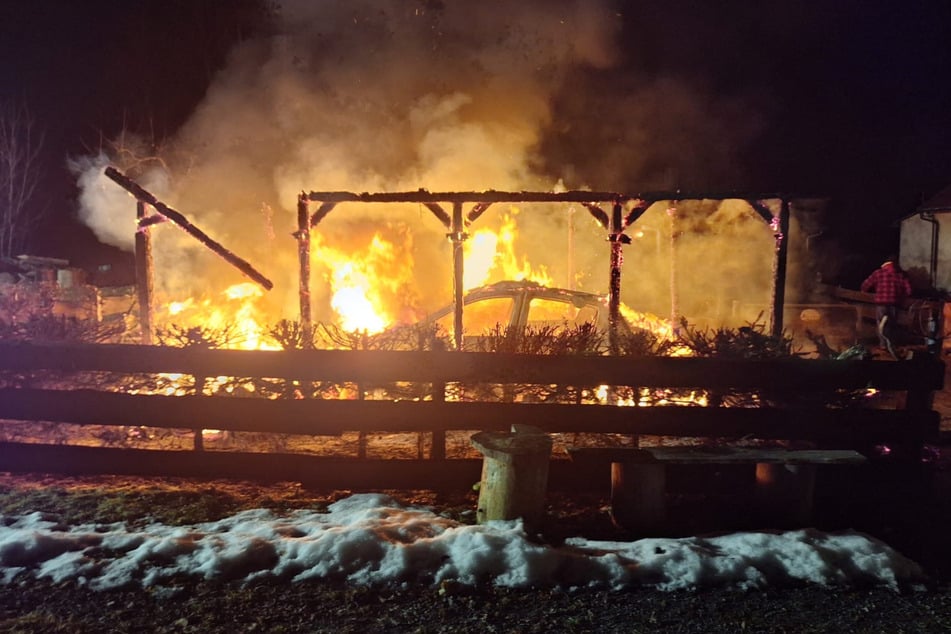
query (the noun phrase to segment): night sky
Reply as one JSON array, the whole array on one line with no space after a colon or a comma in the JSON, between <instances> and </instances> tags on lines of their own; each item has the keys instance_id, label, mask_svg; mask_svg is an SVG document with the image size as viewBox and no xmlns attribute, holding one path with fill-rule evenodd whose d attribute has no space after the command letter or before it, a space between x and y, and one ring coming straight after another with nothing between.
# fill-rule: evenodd
<instances>
[{"instance_id":1,"label":"night sky","mask_svg":"<svg viewBox=\"0 0 951 634\"><path fill-rule=\"evenodd\" d=\"M650 190L789 192L832 199L836 231L856 231L855 245L878 244L896 220L912 212L919 202L951 184L951 4L945 0L774 2L669 0L606 3L610 58L560 71L547 97L548 115L540 125L532 161L533 171L574 187L633 192ZM66 157L96 153L124 128L146 134L158 142L174 136L197 108L218 71L228 67L232 46L280 34L285 18L301 9L298 2L271 3L248 0L64 0L0 1L0 98L24 101L45 133L43 194L34 201L36 209L49 209L50 219L31 241L31 253L68 258L85 267L116 256L117 251L99 246L92 233L76 221L76 178L66 169ZM451 55L455 49L438 31L440 16L453 2L408 1L397 3L340 2L341 11L410 11L432 22L434 55ZM534 3L486 2L479 4L503 34ZM551 13L585 4L561 0L536 4L540 11ZM323 32L327 55L348 55L331 33ZM482 189L501 188L498 183L484 182ZM367 32L366 43L381 34Z\"/></svg>"},{"instance_id":2,"label":"night sky","mask_svg":"<svg viewBox=\"0 0 951 634\"><path fill-rule=\"evenodd\" d=\"M141 1L101 0L74 2L67 0L39 0L35 2L0 0L0 98L28 104L38 126L45 132L42 190L34 202L35 211L47 214L43 230L31 238L32 253L53 257L66 257L79 266L94 266L100 263L128 263L128 257L99 243L91 231L76 220L76 179L67 167L67 158L96 153L124 130L143 131L159 140L173 133L200 101L214 73L221 69L231 45L268 28L257 2L233 1L145 0Z\"/></svg>"}]
</instances>

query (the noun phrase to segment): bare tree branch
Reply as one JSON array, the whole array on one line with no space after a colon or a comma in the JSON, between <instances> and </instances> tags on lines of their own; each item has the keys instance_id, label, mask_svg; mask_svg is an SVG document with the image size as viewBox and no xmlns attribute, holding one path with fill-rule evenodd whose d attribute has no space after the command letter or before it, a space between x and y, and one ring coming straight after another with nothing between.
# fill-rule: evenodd
<instances>
[{"instance_id":1,"label":"bare tree branch","mask_svg":"<svg viewBox=\"0 0 951 634\"><path fill-rule=\"evenodd\" d=\"M30 206L41 179L40 157L44 139L44 133L38 130L32 115L24 104L10 101L0 102L0 257L12 257L26 244L31 232L41 220L42 214Z\"/></svg>"}]
</instances>

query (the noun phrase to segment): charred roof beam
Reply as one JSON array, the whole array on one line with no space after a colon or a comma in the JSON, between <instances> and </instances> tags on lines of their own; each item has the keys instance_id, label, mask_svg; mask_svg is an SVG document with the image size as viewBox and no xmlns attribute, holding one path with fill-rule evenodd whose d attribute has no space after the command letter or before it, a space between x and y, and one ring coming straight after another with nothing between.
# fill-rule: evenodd
<instances>
[{"instance_id":1,"label":"charred roof beam","mask_svg":"<svg viewBox=\"0 0 951 634\"><path fill-rule=\"evenodd\" d=\"M416 191L406 192L359 193L343 191L312 191L305 195L310 202L415 203L518 203L566 202L571 203L608 203L637 201L648 206L652 203L664 200L718 200L735 199L751 201L760 201L768 199L788 199L797 197L782 193L709 192L664 191L635 193L603 192L574 190L563 192L539 192L527 191L511 192L494 190L463 192L433 192L422 189Z\"/></svg>"}]
</instances>

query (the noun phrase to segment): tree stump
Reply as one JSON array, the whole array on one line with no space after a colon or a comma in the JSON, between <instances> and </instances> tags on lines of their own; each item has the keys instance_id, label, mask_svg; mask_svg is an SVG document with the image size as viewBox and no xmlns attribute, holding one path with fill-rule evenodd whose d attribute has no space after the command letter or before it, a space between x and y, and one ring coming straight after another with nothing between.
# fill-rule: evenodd
<instances>
[{"instance_id":1,"label":"tree stump","mask_svg":"<svg viewBox=\"0 0 951 634\"><path fill-rule=\"evenodd\" d=\"M476 520L481 524L491 520L510 520L522 517L527 530L533 531L540 528L544 516L548 474L552 443L551 437L535 427L514 424L511 432L481 432L472 436L471 442L484 456Z\"/></svg>"}]
</instances>

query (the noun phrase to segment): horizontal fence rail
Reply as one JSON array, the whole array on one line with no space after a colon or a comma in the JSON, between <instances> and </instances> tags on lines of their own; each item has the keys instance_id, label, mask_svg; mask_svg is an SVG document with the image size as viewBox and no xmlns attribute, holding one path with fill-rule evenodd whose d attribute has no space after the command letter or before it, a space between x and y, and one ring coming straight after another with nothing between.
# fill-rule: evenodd
<instances>
[{"instance_id":1,"label":"horizontal fence rail","mask_svg":"<svg viewBox=\"0 0 951 634\"><path fill-rule=\"evenodd\" d=\"M263 377L292 379L379 383L399 381L418 382L479 382L584 385L606 385L673 388L818 390L823 388L933 391L942 389L944 377L943 364L928 357L907 362L861 360L849 361L790 358L771 360L671 357L558 356L468 352L361 351L325 350L256 351L160 347L118 344L60 345L0 344L0 369L24 371L44 369L66 371L96 370L123 373L178 373L199 376Z\"/></svg>"},{"instance_id":2,"label":"horizontal fence rail","mask_svg":"<svg viewBox=\"0 0 951 634\"><path fill-rule=\"evenodd\" d=\"M336 435L346 431L390 432L422 432L464 430L505 431L514 423L531 425L552 433L605 433L736 438L792 439L848 442L861 437L879 436L883 441L910 438L926 439L939 420L937 412L863 409L674 407L625 407L598 405L469 402L339 400L279 400L209 396L132 395L83 390L4 389L0 391L0 418L100 425L138 425L150 427L188 429L197 428L291 434Z\"/></svg>"},{"instance_id":3,"label":"horizontal fence rail","mask_svg":"<svg viewBox=\"0 0 951 634\"><path fill-rule=\"evenodd\" d=\"M780 359L770 360L588 356L542 356L494 353L324 350L244 351L109 344L58 345L0 343L0 420L197 430L206 429L276 434L333 435L349 432L427 432L433 434L432 460L352 461L343 469L339 460L287 454L264 457L234 452L168 452L108 448L69 447L0 443L0 469L15 470L68 468L75 473L100 466L104 473L151 471L177 467L180 473L240 473L243 469L275 477L352 471L361 483L372 473L382 481L420 484L455 472L470 477L478 470L466 461L444 459L444 433L455 430L506 431L514 424L528 424L552 433L584 433L807 441L829 448L864 448L880 442L919 446L938 437L939 415L931 408L932 393L944 386L944 363L927 356L906 361ZM780 395L781 406L729 407L686 405L627 407L587 402L517 402L452 400L452 385L567 386L592 390L600 386L703 390L711 392L744 391ZM347 398L265 398L254 395L206 394L164 395L121 391L121 378L157 374L189 374L199 384L210 377L261 378L354 385ZM820 396L841 391L870 389L904 393L897 406L887 409L832 406ZM387 397L386 386L418 384L415 399ZM382 462L404 463L401 477L397 466L372 464ZM557 482L560 478L561 466L552 473ZM174 460L165 455L192 454ZM110 378L97 379L96 373L108 373ZM365 398L376 387L379 394Z\"/></svg>"}]
</instances>

